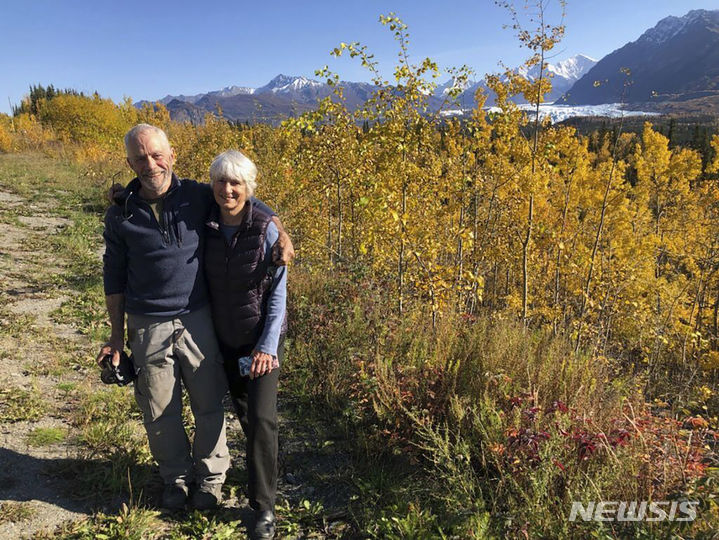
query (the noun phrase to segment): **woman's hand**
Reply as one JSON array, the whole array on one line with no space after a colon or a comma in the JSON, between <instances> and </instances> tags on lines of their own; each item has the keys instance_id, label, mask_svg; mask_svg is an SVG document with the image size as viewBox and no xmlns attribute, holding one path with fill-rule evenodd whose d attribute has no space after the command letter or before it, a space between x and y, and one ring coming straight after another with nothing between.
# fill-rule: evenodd
<instances>
[{"instance_id":1,"label":"woman's hand","mask_svg":"<svg viewBox=\"0 0 719 540\"><path fill-rule=\"evenodd\" d=\"M273 356L260 351L252 351L253 360L249 374L250 379L256 378L270 372L276 366L273 366L274 360Z\"/></svg>"}]
</instances>

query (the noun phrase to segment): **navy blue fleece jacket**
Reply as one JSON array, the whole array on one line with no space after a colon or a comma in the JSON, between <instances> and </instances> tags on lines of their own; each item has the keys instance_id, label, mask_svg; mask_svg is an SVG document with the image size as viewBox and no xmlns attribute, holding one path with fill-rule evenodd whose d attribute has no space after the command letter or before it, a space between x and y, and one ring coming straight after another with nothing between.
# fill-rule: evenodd
<instances>
[{"instance_id":1,"label":"navy blue fleece jacket","mask_svg":"<svg viewBox=\"0 0 719 540\"><path fill-rule=\"evenodd\" d=\"M150 206L139 197L140 182L137 178L130 182L118 199L122 203L111 206L106 213L104 236L106 248L103 261L105 295L124 294L126 313L156 316L174 316L188 313L204 306L209 302L203 270L204 226L213 198L210 186L193 180L179 179L173 174L170 188L163 199L161 224L156 218ZM267 207L253 198L252 203Z\"/></svg>"}]
</instances>

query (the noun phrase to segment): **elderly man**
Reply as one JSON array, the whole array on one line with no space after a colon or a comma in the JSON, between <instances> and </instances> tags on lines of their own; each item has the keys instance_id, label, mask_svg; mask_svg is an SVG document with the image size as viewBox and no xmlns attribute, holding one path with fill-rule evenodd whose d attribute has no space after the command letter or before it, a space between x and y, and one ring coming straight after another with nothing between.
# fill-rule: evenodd
<instances>
[{"instance_id":1,"label":"elderly man","mask_svg":"<svg viewBox=\"0 0 719 540\"><path fill-rule=\"evenodd\" d=\"M150 125L141 124L132 128L125 136L127 163L137 176L119 196L123 203L109 207L105 219L104 289L111 326L111 340L101 348L97 362L109 355L117 366L125 340L125 313L127 317L127 339L134 356L136 372L135 397L142 412L151 452L158 464L164 484L162 507L179 510L186 504L191 484L195 484L191 502L196 509L215 507L221 498L221 489L229 463L222 402L227 386L220 353L213 328L203 270L204 223L213 200L211 188L205 184L178 178L172 170L176 155L163 130ZM195 434L191 450L183 424L181 380L187 390L195 421ZM294 256L291 243L279 224L284 262ZM252 203L268 210L262 203L253 199Z\"/></svg>"}]
</instances>

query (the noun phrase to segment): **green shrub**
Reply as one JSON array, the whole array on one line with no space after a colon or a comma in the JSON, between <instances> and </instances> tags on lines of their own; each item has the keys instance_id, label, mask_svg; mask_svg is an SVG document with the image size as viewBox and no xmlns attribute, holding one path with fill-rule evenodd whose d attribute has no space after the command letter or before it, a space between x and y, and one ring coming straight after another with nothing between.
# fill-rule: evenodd
<instances>
[{"instance_id":1,"label":"green shrub","mask_svg":"<svg viewBox=\"0 0 719 540\"><path fill-rule=\"evenodd\" d=\"M358 462L378 454L380 463L400 454L404 459L381 484L367 484L358 503L382 512L356 511L361 528L369 534L392 537L456 534L469 537L498 536L564 537L604 532L596 523L569 523L568 516L572 500L654 500L669 497L705 473L703 431L690 434L679 422L654 416L644 403L643 380L624 375L620 366L610 358L575 352L570 341L547 331L528 329L515 321L446 313L433 324L430 312L415 307L400 317L371 284L358 280L356 274L335 271L331 279L294 269L292 284L292 331L287 371L294 392L334 413L353 439ZM623 527L636 532L661 530L668 525L640 523Z\"/></svg>"}]
</instances>

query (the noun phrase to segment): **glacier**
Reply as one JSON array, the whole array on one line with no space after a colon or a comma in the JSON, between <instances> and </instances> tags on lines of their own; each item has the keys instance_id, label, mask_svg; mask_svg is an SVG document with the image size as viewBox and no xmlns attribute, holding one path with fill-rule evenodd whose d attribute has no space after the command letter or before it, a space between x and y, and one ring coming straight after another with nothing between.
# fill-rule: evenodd
<instances>
[{"instance_id":1,"label":"glacier","mask_svg":"<svg viewBox=\"0 0 719 540\"><path fill-rule=\"evenodd\" d=\"M616 118L624 116L655 116L661 114L654 112L630 110L622 109L623 105L619 103L592 105L573 105L553 104L541 104L539 112L542 119L549 117L552 123L556 123L561 122L569 118L581 116L590 116ZM451 117L468 115L472 109L450 109L439 112L442 117ZM534 112L535 106L531 104L521 104L517 106L530 114ZM486 107L483 109L490 113L500 112L499 107Z\"/></svg>"}]
</instances>

